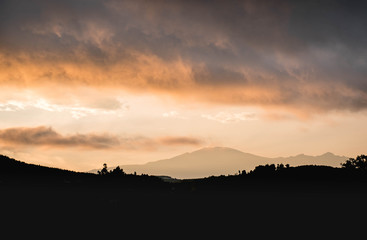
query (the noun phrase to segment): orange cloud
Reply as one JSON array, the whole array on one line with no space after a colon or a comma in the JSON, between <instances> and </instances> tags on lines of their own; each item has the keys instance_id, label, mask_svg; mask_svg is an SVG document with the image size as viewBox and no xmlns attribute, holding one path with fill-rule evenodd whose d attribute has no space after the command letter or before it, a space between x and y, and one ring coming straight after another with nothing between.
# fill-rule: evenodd
<instances>
[{"instance_id":1,"label":"orange cloud","mask_svg":"<svg viewBox=\"0 0 367 240\"><path fill-rule=\"evenodd\" d=\"M153 139L142 137L123 138L115 135L107 134L97 134L93 133L87 134L81 134L63 135L57 132L50 127L40 126L41 127L28 128L24 127L10 128L0 130L0 142L7 146L35 146L55 148L71 148L94 149L114 149L137 150L141 149L146 150L153 149L161 145L200 145L202 141L195 138L175 136L164 137L164 138Z\"/></svg>"},{"instance_id":2,"label":"orange cloud","mask_svg":"<svg viewBox=\"0 0 367 240\"><path fill-rule=\"evenodd\" d=\"M5 1L12 11L0 13L3 17L0 39L0 86L17 86L24 89L36 88L67 87L85 86L100 89L122 89L141 93L166 94L180 99L223 104L254 105L266 108L281 108L304 115L333 110L344 110L359 111L367 108L367 87L365 79L366 59L364 52L366 37L359 31L353 31L367 24L366 15L336 7L330 8L320 3L320 7L326 8L325 15L320 16L318 11L305 15L303 9L315 10L306 3L285 0L282 4L266 3L259 4L251 0L227 3L216 1L209 6L202 1L163 1L156 5L146 0L133 3L129 1L95 1L82 8L78 1L66 0L56 3L20 1L16 4L11 1ZM343 16L344 35L330 26L338 26L341 18L334 18L339 14ZM329 20L330 25L322 25L325 19ZM40 11L30 11L31 7Z\"/></svg>"},{"instance_id":3,"label":"orange cloud","mask_svg":"<svg viewBox=\"0 0 367 240\"><path fill-rule=\"evenodd\" d=\"M96 134L79 134L64 136L58 133L51 128L42 126L41 127L29 128L12 128L4 129L0 130L0 141L6 144L17 145L23 145L57 147L77 147L99 149L109 148L114 147L120 145L120 141L117 137L105 134L100 135Z\"/></svg>"},{"instance_id":4,"label":"orange cloud","mask_svg":"<svg viewBox=\"0 0 367 240\"><path fill-rule=\"evenodd\" d=\"M164 144L167 145L201 145L203 142L200 140L196 138L188 137L164 137L159 139L159 142Z\"/></svg>"},{"instance_id":5,"label":"orange cloud","mask_svg":"<svg viewBox=\"0 0 367 240\"><path fill-rule=\"evenodd\" d=\"M243 76L246 81L227 84L232 79L220 79L214 84L210 84L211 75L203 75L206 80L198 79L201 75L196 74L192 63L179 60L168 62L154 55L146 55L139 53L135 53L135 60L129 63L117 62L108 66L100 66L86 60L79 63L39 61L24 56L21 60L11 57L5 60L5 55L0 55L0 85L17 87L21 89L45 89L44 94L49 96L49 88L64 88L69 92L73 92L76 87L86 87L109 90L120 89L140 93L164 94L186 101L198 101L216 104L231 104L249 106L257 106L267 108L281 108L287 111L294 112L298 115L310 115L314 113L332 110L346 110L357 111L367 108L367 94L361 89L356 89L340 82L333 83L312 81L308 82L286 80L275 77L268 73L261 74L253 70L241 70ZM263 79L258 82L258 78Z\"/></svg>"}]
</instances>

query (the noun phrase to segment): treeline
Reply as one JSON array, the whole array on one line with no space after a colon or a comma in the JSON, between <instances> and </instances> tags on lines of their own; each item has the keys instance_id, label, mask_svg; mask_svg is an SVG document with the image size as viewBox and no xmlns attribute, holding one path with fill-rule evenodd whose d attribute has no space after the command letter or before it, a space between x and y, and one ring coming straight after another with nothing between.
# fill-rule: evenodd
<instances>
[{"instance_id":1,"label":"treeline","mask_svg":"<svg viewBox=\"0 0 367 240\"><path fill-rule=\"evenodd\" d=\"M367 155L360 155L355 158L351 158L342 163L340 168L330 167L332 166L307 165L292 167L288 164L269 164L256 166L254 169L248 172L239 170L237 174L229 175L211 176L201 179L197 179L194 181L207 184L227 185L241 183L265 182L266 184L279 183L290 183L301 182L305 183L326 182L332 182L339 183L344 182L348 183L352 182L367 183ZM193 183L192 179L185 181Z\"/></svg>"},{"instance_id":2,"label":"treeline","mask_svg":"<svg viewBox=\"0 0 367 240\"><path fill-rule=\"evenodd\" d=\"M215 180L215 182L231 180L241 181L255 179L281 179L289 181L294 180L302 180L309 181L320 180L341 181L351 179L358 179L360 180L367 179L367 155L360 155L355 158L351 158L342 163L340 168L325 166L316 166L316 165L292 167L288 164L276 164L259 165L249 172L239 170L237 174L230 175L212 176L201 179L177 181L180 182L189 182L204 180ZM127 174L118 166L112 170L108 170L107 164L103 164L103 168L96 174L76 172L30 164L15 160L6 156L0 155L0 181L8 178L19 179L24 178L28 179L37 178L50 180L55 179L63 180L65 182L77 181L104 182L108 181L113 182L133 181L146 183L150 182L159 183L164 181L160 178L155 176L150 176L146 174L137 175L136 172L132 174Z\"/></svg>"},{"instance_id":3,"label":"treeline","mask_svg":"<svg viewBox=\"0 0 367 240\"><path fill-rule=\"evenodd\" d=\"M345 176L367 175L367 155L360 155L355 158L350 158L343 163L341 163L341 168L337 168L329 166L315 165L307 165L292 167L288 164L269 164L256 166L255 169L248 172L244 171L239 171L239 175L246 176L255 176L268 177L284 175L284 176L288 175L293 172L300 175L303 171L305 175L312 176L321 176L325 173L325 177L330 177L330 174L337 174Z\"/></svg>"}]
</instances>

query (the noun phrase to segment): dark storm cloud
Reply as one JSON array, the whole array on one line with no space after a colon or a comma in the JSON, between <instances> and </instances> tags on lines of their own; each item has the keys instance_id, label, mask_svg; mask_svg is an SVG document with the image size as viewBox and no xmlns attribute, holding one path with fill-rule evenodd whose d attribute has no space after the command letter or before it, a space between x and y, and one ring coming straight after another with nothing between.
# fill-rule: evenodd
<instances>
[{"instance_id":1,"label":"dark storm cloud","mask_svg":"<svg viewBox=\"0 0 367 240\"><path fill-rule=\"evenodd\" d=\"M339 109L359 110L367 108L367 51L365 47L367 43L367 4L361 1L155 1L113 1L91 0L40 1L13 0L0 2L0 69L5 73L0 76L0 82L5 84L35 84L41 82L52 82L81 84L95 86L117 86L124 88L165 91L173 95L184 95L187 91L205 101L268 106L288 106L295 108L326 110ZM206 90L209 85L219 94L211 94ZM34 70L36 64L38 72Z\"/></svg>"}]
</instances>

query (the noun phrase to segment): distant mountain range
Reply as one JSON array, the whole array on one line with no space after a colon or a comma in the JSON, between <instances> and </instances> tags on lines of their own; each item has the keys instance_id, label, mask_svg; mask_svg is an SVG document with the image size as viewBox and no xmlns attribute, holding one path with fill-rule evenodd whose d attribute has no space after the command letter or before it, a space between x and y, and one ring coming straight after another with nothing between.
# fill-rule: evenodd
<instances>
[{"instance_id":1,"label":"distant mountain range","mask_svg":"<svg viewBox=\"0 0 367 240\"><path fill-rule=\"evenodd\" d=\"M233 174L243 170L250 171L259 165L272 164L289 164L290 166L311 165L322 165L336 167L340 167L340 163L344 162L348 157L335 155L331 153L326 153L319 156L310 156L302 154L296 156L272 158L263 157L247 153L245 153L235 149L222 147L215 147L211 148L204 148L190 153L186 153L169 159L161 160L139 165L119 165L126 173L131 173L136 172L137 174L162 175L180 179L203 178L203 177ZM95 173L99 170L96 169L89 172Z\"/></svg>"}]
</instances>

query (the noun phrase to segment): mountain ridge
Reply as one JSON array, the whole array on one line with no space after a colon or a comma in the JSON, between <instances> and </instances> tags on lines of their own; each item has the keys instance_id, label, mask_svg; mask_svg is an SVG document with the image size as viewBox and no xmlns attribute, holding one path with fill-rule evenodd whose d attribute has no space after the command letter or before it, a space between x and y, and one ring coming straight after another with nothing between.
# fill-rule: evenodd
<instances>
[{"instance_id":1,"label":"mountain ridge","mask_svg":"<svg viewBox=\"0 0 367 240\"><path fill-rule=\"evenodd\" d=\"M187 152L170 158L149 162L142 164L119 165L126 173L131 173L135 172L139 174L160 175L166 175L171 177L180 179L201 178L211 176L234 174L243 170L250 171L259 165L272 164L290 164L290 166L313 165L321 165L337 167L348 158L344 156L338 156L329 152L316 156L312 156L301 154L294 156L269 158L243 152L234 148L222 147L205 147L192 152ZM98 170L96 169L89 171L90 172L94 173Z\"/></svg>"}]
</instances>

